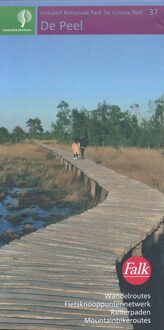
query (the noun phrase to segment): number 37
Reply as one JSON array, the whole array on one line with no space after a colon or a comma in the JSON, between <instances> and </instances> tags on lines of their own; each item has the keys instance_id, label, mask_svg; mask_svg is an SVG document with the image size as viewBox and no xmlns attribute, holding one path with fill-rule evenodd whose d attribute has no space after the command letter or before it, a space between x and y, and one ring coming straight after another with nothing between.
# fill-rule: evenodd
<instances>
[{"instance_id":1,"label":"number 37","mask_svg":"<svg viewBox=\"0 0 164 330\"><path fill-rule=\"evenodd\" d=\"M149 9L149 15L157 15L158 11L158 9Z\"/></svg>"}]
</instances>

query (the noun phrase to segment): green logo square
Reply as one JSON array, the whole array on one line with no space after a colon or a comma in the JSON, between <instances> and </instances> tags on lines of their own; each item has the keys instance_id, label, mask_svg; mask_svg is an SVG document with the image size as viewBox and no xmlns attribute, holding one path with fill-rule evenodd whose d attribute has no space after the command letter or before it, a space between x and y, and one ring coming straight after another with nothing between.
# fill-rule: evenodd
<instances>
[{"instance_id":1,"label":"green logo square","mask_svg":"<svg viewBox=\"0 0 164 330\"><path fill-rule=\"evenodd\" d=\"M6 35L14 34L12 35L18 34L22 35L29 34L35 34L35 7L19 6L12 7L8 6L9 7L0 7L0 34L2 35L8 34Z\"/></svg>"}]
</instances>

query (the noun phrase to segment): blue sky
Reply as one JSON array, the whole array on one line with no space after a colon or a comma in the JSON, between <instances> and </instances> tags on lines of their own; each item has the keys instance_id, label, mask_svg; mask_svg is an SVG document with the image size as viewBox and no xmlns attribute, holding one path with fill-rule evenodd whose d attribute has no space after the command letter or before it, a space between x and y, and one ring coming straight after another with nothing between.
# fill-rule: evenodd
<instances>
[{"instance_id":1,"label":"blue sky","mask_svg":"<svg viewBox=\"0 0 164 330\"><path fill-rule=\"evenodd\" d=\"M80 36L0 36L0 77L0 126L4 126L11 130L18 124L25 129L25 122L31 117L39 117L42 121L44 129L49 129L51 122L55 121L57 111L56 107L61 100L65 100L69 103L71 107L85 107L89 109L95 108L98 102L105 100L110 103L119 105L124 111L133 103L140 103L142 110L146 110L148 99L154 100L164 93L164 36L153 35L141 36L120 35Z\"/></svg>"}]
</instances>

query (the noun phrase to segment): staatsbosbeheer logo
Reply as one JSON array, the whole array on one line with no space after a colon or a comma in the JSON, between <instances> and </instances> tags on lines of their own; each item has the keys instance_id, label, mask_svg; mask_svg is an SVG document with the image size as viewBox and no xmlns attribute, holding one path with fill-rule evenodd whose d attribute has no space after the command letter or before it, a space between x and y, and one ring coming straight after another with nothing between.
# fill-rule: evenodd
<instances>
[{"instance_id":1,"label":"staatsbosbeheer logo","mask_svg":"<svg viewBox=\"0 0 164 330\"><path fill-rule=\"evenodd\" d=\"M19 11L17 15L17 19L19 23L20 22L21 24L21 28L24 28L25 24L29 23L32 19L32 15L30 11L26 9L22 9L24 10Z\"/></svg>"},{"instance_id":2,"label":"staatsbosbeheer logo","mask_svg":"<svg viewBox=\"0 0 164 330\"><path fill-rule=\"evenodd\" d=\"M35 7L33 6L7 6L1 7L0 5L0 36L1 34L5 35L8 34L26 35L26 34L30 35L35 34L35 17L36 19L35 11Z\"/></svg>"},{"instance_id":3,"label":"staatsbosbeheer logo","mask_svg":"<svg viewBox=\"0 0 164 330\"><path fill-rule=\"evenodd\" d=\"M147 282L151 275L151 266L147 259L144 258L140 256L135 256L128 258L124 263L122 267L122 274L125 280L130 284L135 285L139 285L143 284Z\"/></svg>"}]
</instances>

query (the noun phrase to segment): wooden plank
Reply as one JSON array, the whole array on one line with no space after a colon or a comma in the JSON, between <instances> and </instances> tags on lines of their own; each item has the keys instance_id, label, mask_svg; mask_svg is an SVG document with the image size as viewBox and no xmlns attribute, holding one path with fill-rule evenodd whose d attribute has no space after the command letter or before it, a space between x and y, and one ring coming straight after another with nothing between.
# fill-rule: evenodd
<instances>
[{"instance_id":1,"label":"wooden plank","mask_svg":"<svg viewBox=\"0 0 164 330\"><path fill-rule=\"evenodd\" d=\"M108 310L97 308L65 308L65 301L90 301L94 302L105 301L104 292L119 294L120 290L115 266L116 260L144 237L158 224L163 215L164 201L164 196L160 193L141 183L127 178L89 160L74 162L71 153L59 150L51 146L44 145L60 155L90 178L99 183L100 186L107 190L108 195L105 201L96 207L81 214L67 219L25 236L0 249L0 329L40 330L44 329L87 330L91 328L96 329L116 329L129 330L133 328L131 324L100 324L96 323L88 325L84 324L84 316L97 317L110 316L110 307Z\"/></svg>"}]
</instances>

